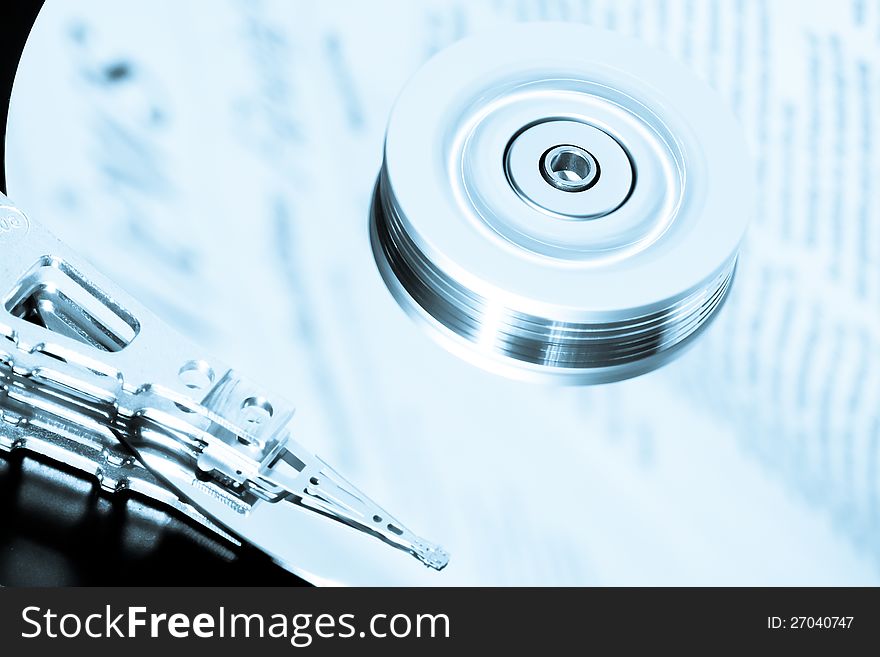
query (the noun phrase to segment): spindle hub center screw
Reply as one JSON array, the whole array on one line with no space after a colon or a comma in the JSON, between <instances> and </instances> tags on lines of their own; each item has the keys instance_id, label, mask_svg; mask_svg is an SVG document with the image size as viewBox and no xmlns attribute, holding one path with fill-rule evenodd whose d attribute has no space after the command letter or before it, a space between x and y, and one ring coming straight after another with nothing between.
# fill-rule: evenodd
<instances>
[{"instance_id":1,"label":"spindle hub center screw","mask_svg":"<svg viewBox=\"0 0 880 657\"><path fill-rule=\"evenodd\" d=\"M539 163L541 174L547 182L557 189L567 192L579 192L586 191L596 183L600 173L599 165L593 155L584 149L574 145L560 145L552 148L543 154Z\"/></svg>"}]
</instances>

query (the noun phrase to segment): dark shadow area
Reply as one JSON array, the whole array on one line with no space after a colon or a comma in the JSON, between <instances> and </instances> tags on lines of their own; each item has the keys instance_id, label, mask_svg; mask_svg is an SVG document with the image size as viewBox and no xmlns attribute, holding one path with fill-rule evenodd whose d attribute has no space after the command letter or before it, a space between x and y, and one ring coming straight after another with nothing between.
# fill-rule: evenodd
<instances>
[{"instance_id":1,"label":"dark shadow area","mask_svg":"<svg viewBox=\"0 0 880 657\"><path fill-rule=\"evenodd\" d=\"M8 586L173 585L211 585L300 586L306 583L276 565L262 553L252 548L236 546L175 511L167 509L145 497L125 491L110 494L101 490L92 477L20 451L0 455L0 584Z\"/></svg>"},{"instance_id":2,"label":"dark shadow area","mask_svg":"<svg viewBox=\"0 0 880 657\"><path fill-rule=\"evenodd\" d=\"M6 194L5 163L5 141L9 102L15 75L26 40L43 4L43 0L17 0L5 4L2 11L2 21L3 33L0 39L0 191Z\"/></svg>"}]
</instances>

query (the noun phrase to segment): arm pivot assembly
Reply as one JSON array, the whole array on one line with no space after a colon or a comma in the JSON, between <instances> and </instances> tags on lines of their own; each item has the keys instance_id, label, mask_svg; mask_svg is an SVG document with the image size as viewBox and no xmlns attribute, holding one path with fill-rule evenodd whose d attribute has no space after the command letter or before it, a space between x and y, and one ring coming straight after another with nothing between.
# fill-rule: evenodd
<instances>
[{"instance_id":1,"label":"arm pivot assembly","mask_svg":"<svg viewBox=\"0 0 880 657\"><path fill-rule=\"evenodd\" d=\"M292 570L320 580L323 574L297 565L302 546L314 538L288 528L299 527L303 513L324 523L337 522L414 556L428 567L440 570L449 562L446 551L420 538L291 437L292 408L275 395L260 388L183 339L111 283L92 271L71 250L0 195L0 287L5 295L0 313L0 450L29 449L96 475L105 489L132 488L179 510L225 537L250 542Z\"/></svg>"}]
</instances>

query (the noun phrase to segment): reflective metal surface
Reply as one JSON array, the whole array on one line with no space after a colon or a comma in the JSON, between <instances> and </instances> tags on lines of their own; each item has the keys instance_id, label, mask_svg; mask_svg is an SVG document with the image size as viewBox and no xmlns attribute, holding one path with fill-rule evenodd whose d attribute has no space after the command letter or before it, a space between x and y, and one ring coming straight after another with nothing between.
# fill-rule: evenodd
<instances>
[{"instance_id":1,"label":"reflective metal surface","mask_svg":"<svg viewBox=\"0 0 880 657\"><path fill-rule=\"evenodd\" d=\"M856 2L844 10L829 3L667 0L602 3L535 0L433 0L208 2L82 0L47 4L26 51L13 99L7 145L9 196L181 334L297 403L297 438L423 533L441 539L454 558L440 576L375 540L377 555L408 563L434 583L462 585L875 585L880 571L880 450L880 274L878 161L877 76L876 8ZM408 79L427 58L463 36L534 20L561 20L613 29L669 54L714 88L742 123L751 153L758 205L722 312L683 358L646 375L611 385L559 388L515 381L472 366L432 342L400 309L376 270L365 224L391 106ZM351 580L360 582L362 562L351 563ZM15 568L4 549L0 567Z\"/></svg>"},{"instance_id":2,"label":"reflective metal surface","mask_svg":"<svg viewBox=\"0 0 880 657\"><path fill-rule=\"evenodd\" d=\"M385 156L371 210L372 248L386 284L406 311L425 323L442 343L474 364L518 378L568 383L599 383L631 377L658 367L680 352L717 313L732 282L738 249L750 215L748 160L740 130L718 98L681 66L635 42L607 32L570 24L518 25L460 42L434 58L412 79L395 105L386 135Z\"/></svg>"},{"instance_id":3,"label":"reflective metal surface","mask_svg":"<svg viewBox=\"0 0 880 657\"><path fill-rule=\"evenodd\" d=\"M126 294L81 262L78 256L0 195L0 285L4 291L0 313L0 450L29 450L97 477L105 491L131 489L183 513L232 542L239 538L261 549L278 562L311 581L333 583L340 572L375 547L361 545L359 537L368 535L412 555L437 571L445 566L449 556L440 548L421 539L290 437L293 409L276 396L259 388L172 332ZM360 571L361 582L388 582L388 576L365 567Z\"/></svg>"}]
</instances>

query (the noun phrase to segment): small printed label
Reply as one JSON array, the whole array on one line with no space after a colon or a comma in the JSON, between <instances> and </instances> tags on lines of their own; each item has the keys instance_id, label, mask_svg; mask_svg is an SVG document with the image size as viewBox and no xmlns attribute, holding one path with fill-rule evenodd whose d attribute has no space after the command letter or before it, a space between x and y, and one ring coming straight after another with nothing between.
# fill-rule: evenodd
<instances>
[{"instance_id":1,"label":"small printed label","mask_svg":"<svg viewBox=\"0 0 880 657\"><path fill-rule=\"evenodd\" d=\"M16 208L8 206L0 206L0 240L15 235L23 236L28 232L29 226L29 222L26 216Z\"/></svg>"}]
</instances>

